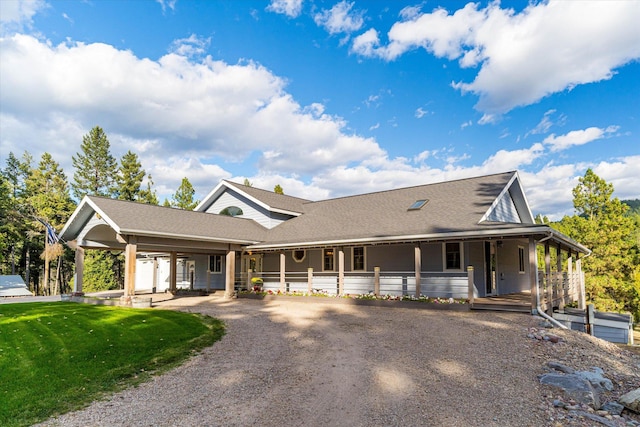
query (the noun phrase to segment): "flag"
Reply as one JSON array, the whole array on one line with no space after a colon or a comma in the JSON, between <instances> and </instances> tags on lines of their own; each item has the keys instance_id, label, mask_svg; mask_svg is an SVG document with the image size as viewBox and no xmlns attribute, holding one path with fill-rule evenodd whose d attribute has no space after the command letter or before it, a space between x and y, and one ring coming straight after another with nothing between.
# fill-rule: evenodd
<instances>
[{"instance_id":1,"label":"flag","mask_svg":"<svg viewBox=\"0 0 640 427\"><path fill-rule=\"evenodd\" d=\"M60 239L55 230L54 227L45 221L40 219L36 219L45 226L47 234L47 244L52 245L57 244L60 240Z\"/></svg>"}]
</instances>

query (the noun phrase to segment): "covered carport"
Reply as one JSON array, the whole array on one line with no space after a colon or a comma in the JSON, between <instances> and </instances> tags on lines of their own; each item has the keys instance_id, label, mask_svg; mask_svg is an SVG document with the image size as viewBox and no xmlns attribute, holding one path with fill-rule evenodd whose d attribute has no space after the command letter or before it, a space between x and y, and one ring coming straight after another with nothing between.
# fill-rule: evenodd
<instances>
[{"instance_id":1,"label":"covered carport","mask_svg":"<svg viewBox=\"0 0 640 427\"><path fill-rule=\"evenodd\" d=\"M136 268L136 258L139 253L167 253L170 259L170 290L176 291L176 273L178 256L189 254L225 254L225 295L229 296L233 294L236 268L236 253L240 252L244 246L260 242L263 238L266 229L252 220L132 202L92 196L85 196L59 234L75 251L74 292L81 293L82 289L85 250L123 251L125 256L124 296L133 296L135 292Z\"/></svg>"}]
</instances>

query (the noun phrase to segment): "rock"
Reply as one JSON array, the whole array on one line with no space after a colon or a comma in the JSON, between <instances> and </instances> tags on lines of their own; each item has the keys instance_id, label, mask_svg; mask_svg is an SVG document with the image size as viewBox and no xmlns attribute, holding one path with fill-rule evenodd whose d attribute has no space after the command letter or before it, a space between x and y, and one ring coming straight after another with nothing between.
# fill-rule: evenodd
<instances>
[{"instance_id":1,"label":"rock","mask_svg":"<svg viewBox=\"0 0 640 427\"><path fill-rule=\"evenodd\" d=\"M600 392L604 389L608 391L613 391L613 385L611 381L603 376L604 371L602 369L593 367L591 372L587 371L583 371L575 372L575 374L588 381Z\"/></svg>"},{"instance_id":2,"label":"rock","mask_svg":"<svg viewBox=\"0 0 640 427\"><path fill-rule=\"evenodd\" d=\"M640 388L631 391L625 394L618 399L618 403L631 410L637 413L640 413Z\"/></svg>"},{"instance_id":3,"label":"rock","mask_svg":"<svg viewBox=\"0 0 640 427\"><path fill-rule=\"evenodd\" d=\"M557 343L562 342L562 338L558 336L551 334L547 334L546 337L548 340L549 341L553 343Z\"/></svg>"},{"instance_id":4,"label":"rock","mask_svg":"<svg viewBox=\"0 0 640 427\"><path fill-rule=\"evenodd\" d=\"M559 399L555 399L553 402L553 406L555 407L559 407L563 408L567 406L566 405L563 401Z\"/></svg>"},{"instance_id":5,"label":"rock","mask_svg":"<svg viewBox=\"0 0 640 427\"><path fill-rule=\"evenodd\" d=\"M548 373L540 376L540 383L557 387L563 390L567 396L574 399L579 402L590 406L596 409L600 408L599 394L594 388L589 381L575 374L564 374Z\"/></svg>"},{"instance_id":6,"label":"rock","mask_svg":"<svg viewBox=\"0 0 640 427\"><path fill-rule=\"evenodd\" d=\"M608 427L616 427L617 425L616 423L603 417L593 414L586 412L578 412L578 415L582 416L593 421L595 421L599 423Z\"/></svg>"},{"instance_id":7,"label":"rock","mask_svg":"<svg viewBox=\"0 0 640 427\"><path fill-rule=\"evenodd\" d=\"M607 411L612 415L621 415L622 412L624 408L624 406L616 402L608 402L602 406L602 409Z\"/></svg>"},{"instance_id":8,"label":"rock","mask_svg":"<svg viewBox=\"0 0 640 427\"><path fill-rule=\"evenodd\" d=\"M558 362L551 361L547 363L548 367L557 371L562 372L566 374L572 374L576 372L573 368L564 365Z\"/></svg>"}]
</instances>

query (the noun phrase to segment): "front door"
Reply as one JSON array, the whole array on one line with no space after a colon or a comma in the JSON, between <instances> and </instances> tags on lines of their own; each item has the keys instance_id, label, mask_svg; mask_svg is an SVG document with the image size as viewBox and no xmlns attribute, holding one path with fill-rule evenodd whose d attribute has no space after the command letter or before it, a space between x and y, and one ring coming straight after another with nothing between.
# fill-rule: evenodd
<instances>
[{"instance_id":1,"label":"front door","mask_svg":"<svg viewBox=\"0 0 640 427\"><path fill-rule=\"evenodd\" d=\"M485 272L486 276L485 280L486 286L485 293L487 296L496 294L496 278L497 256L496 241L485 241Z\"/></svg>"}]
</instances>

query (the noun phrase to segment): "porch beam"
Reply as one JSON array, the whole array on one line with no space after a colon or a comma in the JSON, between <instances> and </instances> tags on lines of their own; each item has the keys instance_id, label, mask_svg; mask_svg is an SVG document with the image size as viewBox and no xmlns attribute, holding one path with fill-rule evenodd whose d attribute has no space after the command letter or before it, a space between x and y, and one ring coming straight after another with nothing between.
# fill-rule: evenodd
<instances>
[{"instance_id":1,"label":"porch beam","mask_svg":"<svg viewBox=\"0 0 640 427\"><path fill-rule=\"evenodd\" d=\"M419 298L421 294L421 249L420 244L416 244L414 251L415 276L415 294L416 298Z\"/></svg>"},{"instance_id":2,"label":"porch beam","mask_svg":"<svg viewBox=\"0 0 640 427\"><path fill-rule=\"evenodd\" d=\"M226 275L225 282L225 291L224 298L232 298L234 294L235 267L235 250L228 250L226 254L225 265L225 271Z\"/></svg>"},{"instance_id":3,"label":"porch beam","mask_svg":"<svg viewBox=\"0 0 640 427\"><path fill-rule=\"evenodd\" d=\"M135 295L135 285L136 263L137 246L135 237L131 237L125 248L125 266L124 289L124 296L131 296Z\"/></svg>"},{"instance_id":4,"label":"porch beam","mask_svg":"<svg viewBox=\"0 0 640 427\"><path fill-rule=\"evenodd\" d=\"M75 250L75 264L74 283L74 287L73 291L76 293L81 293L83 284L83 273L84 267L85 251L83 247L77 246Z\"/></svg>"}]
</instances>

